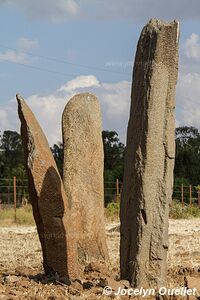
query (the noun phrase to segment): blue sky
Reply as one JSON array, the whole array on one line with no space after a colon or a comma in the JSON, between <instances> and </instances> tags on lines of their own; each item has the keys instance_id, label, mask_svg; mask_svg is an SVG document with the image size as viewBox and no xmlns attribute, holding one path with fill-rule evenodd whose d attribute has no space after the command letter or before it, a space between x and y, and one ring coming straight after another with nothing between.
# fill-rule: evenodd
<instances>
[{"instance_id":1,"label":"blue sky","mask_svg":"<svg viewBox=\"0 0 200 300\"><path fill-rule=\"evenodd\" d=\"M17 92L21 93L25 98L41 124L51 144L61 139L60 123L62 111L69 98L77 92L86 91L95 93L99 98L102 109L104 129L116 130L120 135L121 139L125 142L126 129L128 120L130 100L130 88L133 62L138 38L143 27L150 18L154 17L168 20L179 19L181 27L179 79L177 89L177 102L176 119L178 125L193 125L199 127L200 112L198 108L200 95L200 2L196 0L123 0L92 0L0 0L0 24L1 28L0 55L0 130L10 129L19 131L19 124L14 96Z\"/></svg>"}]
</instances>

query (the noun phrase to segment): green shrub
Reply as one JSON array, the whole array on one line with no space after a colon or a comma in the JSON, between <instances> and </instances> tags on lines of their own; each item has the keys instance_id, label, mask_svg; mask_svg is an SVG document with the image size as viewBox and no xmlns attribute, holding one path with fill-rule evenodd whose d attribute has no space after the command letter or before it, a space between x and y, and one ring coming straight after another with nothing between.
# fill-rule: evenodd
<instances>
[{"instance_id":1,"label":"green shrub","mask_svg":"<svg viewBox=\"0 0 200 300\"><path fill-rule=\"evenodd\" d=\"M189 205L185 205L182 209L182 204L181 202L177 200L173 200L173 201L170 207L170 218L175 219L186 219L198 217L200 218L200 208L199 208L196 206L190 207ZM120 204L115 202L112 202L108 204L106 208L106 217L109 219L114 220L117 218L119 218Z\"/></svg>"},{"instance_id":2,"label":"green shrub","mask_svg":"<svg viewBox=\"0 0 200 300\"><path fill-rule=\"evenodd\" d=\"M174 200L171 205L170 210L170 218L175 219L187 219L195 217L200 217L200 208L199 208L196 206L191 207L188 205L184 205L186 206L182 207L182 203L180 201Z\"/></svg>"},{"instance_id":3,"label":"green shrub","mask_svg":"<svg viewBox=\"0 0 200 300\"><path fill-rule=\"evenodd\" d=\"M119 218L120 204L115 202L111 202L107 205L106 210L106 217L113 220L117 218Z\"/></svg>"},{"instance_id":4,"label":"green shrub","mask_svg":"<svg viewBox=\"0 0 200 300\"><path fill-rule=\"evenodd\" d=\"M35 225L35 221L34 221L32 209L31 205L28 205L17 209L16 216L16 223L20 225Z\"/></svg>"},{"instance_id":5,"label":"green shrub","mask_svg":"<svg viewBox=\"0 0 200 300\"><path fill-rule=\"evenodd\" d=\"M1 227L3 225L8 225L13 223L15 218L14 211L13 209L1 209L0 212L0 223Z\"/></svg>"},{"instance_id":6,"label":"green shrub","mask_svg":"<svg viewBox=\"0 0 200 300\"><path fill-rule=\"evenodd\" d=\"M18 225L33 225L35 224L33 216L32 209L31 205L27 205L20 208L17 208L16 213L16 217L15 214L14 209L4 209L0 210L0 226L5 226L17 224Z\"/></svg>"}]
</instances>

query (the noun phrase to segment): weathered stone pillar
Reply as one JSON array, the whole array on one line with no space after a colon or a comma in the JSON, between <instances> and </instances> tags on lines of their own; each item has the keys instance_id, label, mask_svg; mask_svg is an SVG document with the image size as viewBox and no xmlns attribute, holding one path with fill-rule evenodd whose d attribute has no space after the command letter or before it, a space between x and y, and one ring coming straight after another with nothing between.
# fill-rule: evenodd
<instances>
[{"instance_id":1,"label":"weathered stone pillar","mask_svg":"<svg viewBox=\"0 0 200 300\"><path fill-rule=\"evenodd\" d=\"M102 125L100 107L98 100L94 95L87 93L82 93L74 96L67 104L63 113L62 124L64 148L64 156L63 181L66 193L69 200L71 214L73 221L73 228L77 235L76 239L79 261L83 263L94 260L104 260L108 258L108 253L106 241L104 218L104 200L103 171L104 159L102 137Z\"/></svg>"},{"instance_id":2,"label":"weathered stone pillar","mask_svg":"<svg viewBox=\"0 0 200 300\"><path fill-rule=\"evenodd\" d=\"M175 98L175 89L177 81L178 65L179 22L166 23L158 20L151 20L143 29L138 43L133 75L130 116L128 127L123 188L120 213L121 227L120 262L121 278L130 280L134 286L141 286L145 287L165 285L167 266L168 234L168 225L169 203L172 197L174 160L175 156L175 122L174 118Z\"/></svg>"},{"instance_id":3,"label":"weathered stone pillar","mask_svg":"<svg viewBox=\"0 0 200 300\"><path fill-rule=\"evenodd\" d=\"M43 263L46 274L49 274L70 279L79 278L81 274L79 269L77 251L75 246L70 217L68 201L64 189L56 164L45 136L33 113L32 112L20 95L17 95L18 107L18 111L21 122L21 132L25 156L25 160L29 185L30 200L33 208L33 212L43 252Z\"/></svg>"}]
</instances>

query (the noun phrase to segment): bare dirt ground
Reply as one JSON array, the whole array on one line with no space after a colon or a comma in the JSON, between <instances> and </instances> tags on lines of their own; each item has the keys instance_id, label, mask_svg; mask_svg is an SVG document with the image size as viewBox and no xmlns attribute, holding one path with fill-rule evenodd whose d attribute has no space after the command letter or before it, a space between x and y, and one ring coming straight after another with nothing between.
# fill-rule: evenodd
<instances>
[{"instance_id":1,"label":"bare dirt ground","mask_svg":"<svg viewBox=\"0 0 200 300\"><path fill-rule=\"evenodd\" d=\"M111 299L111 297L102 294L104 286L108 285L117 290L119 286L128 287L128 283L123 281L119 282L119 227L118 223L109 223L107 226L107 238L110 255L111 264L108 266L89 264L85 270L85 278L84 282L75 282L69 287L57 280L44 276L42 269L42 258L40 245L35 227L0 227L0 300L17 299L47 299L51 300L58 299L86 299L90 300L101 299ZM200 291L200 219L192 219L190 220L170 220L169 236L168 275L169 282L176 288L178 284L182 287L188 284L192 288L196 288ZM112 294L112 298L120 299L129 299L128 296L114 297Z\"/></svg>"}]
</instances>

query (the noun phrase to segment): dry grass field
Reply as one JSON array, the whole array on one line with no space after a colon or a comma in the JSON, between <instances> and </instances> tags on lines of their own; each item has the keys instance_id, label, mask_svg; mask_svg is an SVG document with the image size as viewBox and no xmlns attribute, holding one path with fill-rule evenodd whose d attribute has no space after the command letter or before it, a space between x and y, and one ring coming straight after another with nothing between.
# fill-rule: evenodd
<instances>
[{"instance_id":1,"label":"dry grass field","mask_svg":"<svg viewBox=\"0 0 200 300\"><path fill-rule=\"evenodd\" d=\"M54 279L45 277L42 272L42 258L40 245L35 226L14 226L0 227L0 300L17 299L47 299L51 300L56 299L86 299L90 300L94 299L112 299L102 294L104 285L110 285L115 288L116 282L119 277L119 223L116 222L107 223L106 229L107 233L107 240L109 248L111 264L107 266L98 266L94 264L90 265L87 269L84 286L78 282L73 283L70 287ZM189 285L200 289L200 218L184 220L170 220L169 236L170 240L169 246L168 265L169 269L168 273L169 281L175 287L179 285L184 286L186 278ZM119 299L129 299L126 295ZM119 281L119 286L123 283Z\"/></svg>"}]
</instances>

